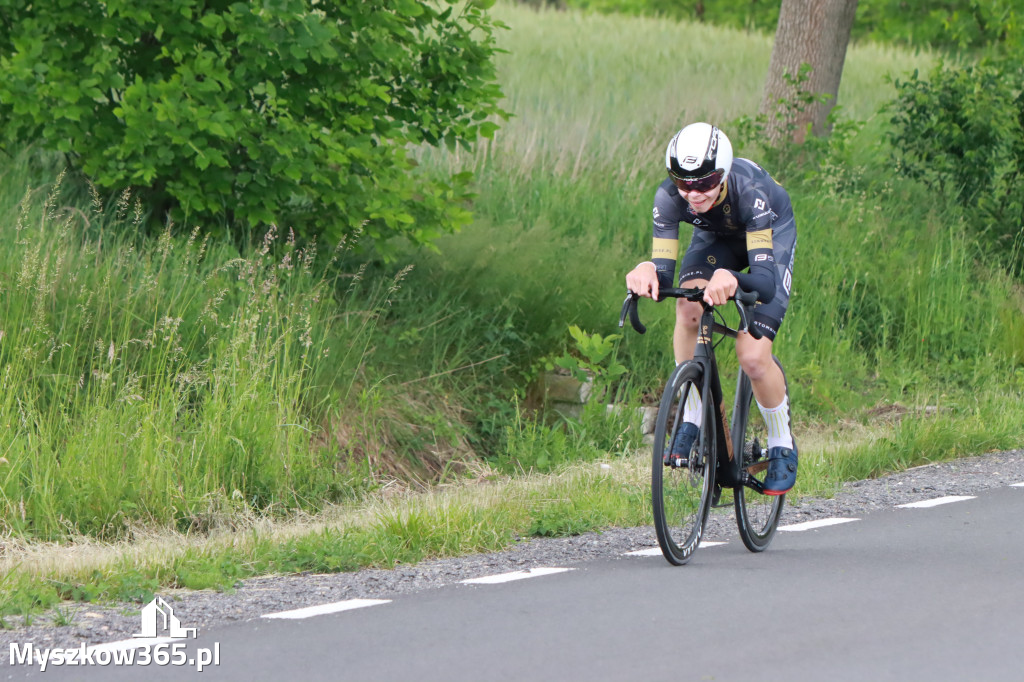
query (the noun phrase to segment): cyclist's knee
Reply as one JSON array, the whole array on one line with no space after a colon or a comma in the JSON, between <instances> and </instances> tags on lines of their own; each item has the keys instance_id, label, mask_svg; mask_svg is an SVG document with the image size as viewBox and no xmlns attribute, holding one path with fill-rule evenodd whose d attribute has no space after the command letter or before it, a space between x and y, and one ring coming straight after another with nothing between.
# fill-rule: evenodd
<instances>
[{"instance_id":1,"label":"cyclist's knee","mask_svg":"<svg viewBox=\"0 0 1024 682\"><path fill-rule=\"evenodd\" d=\"M698 303L679 298L676 304L676 317L677 323L695 329L703 312L702 306Z\"/></svg>"},{"instance_id":2,"label":"cyclist's knee","mask_svg":"<svg viewBox=\"0 0 1024 682\"><path fill-rule=\"evenodd\" d=\"M742 369L754 382L763 378L773 371L775 365L772 355L772 343L766 339L757 340L747 337L742 340L738 339L736 346L737 358Z\"/></svg>"},{"instance_id":3,"label":"cyclist's knee","mask_svg":"<svg viewBox=\"0 0 1024 682\"><path fill-rule=\"evenodd\" d=\"M681 324L687 327L695 329L703 313L703 306L698 302L693 302L679 297L676 301L676 316L677 324ZM681 283L682 287L686 288L706 286L708 280L691 280Z\"/></svg>"}]
</instances>

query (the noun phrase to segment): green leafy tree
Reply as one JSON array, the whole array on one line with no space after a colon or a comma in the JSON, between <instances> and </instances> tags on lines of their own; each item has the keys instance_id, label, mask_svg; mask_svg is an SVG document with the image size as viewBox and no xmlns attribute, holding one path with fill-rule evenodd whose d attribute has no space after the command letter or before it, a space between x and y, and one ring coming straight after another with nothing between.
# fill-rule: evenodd
<instances>
[{"instance_id":1,"label":"green leafy tree","mask_svg":"<svg viewBox=\"0 0 1024 682\"><path fill-rule=\"evenodd\" d=\"M423 244L467 221L468 174L428 178L413 174L409 148L423 144L469 145L479 136L492 136L502 94L494 79L495 29L503 27L485 12L493 0L445 5L439 0L265 0L251 3L226 0L165 0L151 3L126 0L0 0L0 140L9 151L30 143L61 152L101 190L114 196L130 186L154 209L155 219L234 228L238 233L273 222L306 237L321 236L333 242L357 233L387 256L387 241L398 234Z\"/></svg>"}]
</instances>

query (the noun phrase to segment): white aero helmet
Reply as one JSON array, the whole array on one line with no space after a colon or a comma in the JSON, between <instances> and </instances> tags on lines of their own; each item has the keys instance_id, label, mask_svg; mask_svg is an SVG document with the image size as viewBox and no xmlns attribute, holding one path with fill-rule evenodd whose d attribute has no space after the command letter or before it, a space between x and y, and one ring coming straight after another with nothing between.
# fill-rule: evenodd
<instances>
[{"instance_id":1,"label":"white aero helmet","mask_svg":"<svg viewBox=\"0 0 1024 682\"><path fill-rule=\"evenodd\" d=\"M707 191L723 183L730 172L733 160L733 152L731 143L725 134L712 125L703 122L690 124L679 131L669 143L666 152L666 169L679 188L684 190Z\"/></svg>"}]
</instances>

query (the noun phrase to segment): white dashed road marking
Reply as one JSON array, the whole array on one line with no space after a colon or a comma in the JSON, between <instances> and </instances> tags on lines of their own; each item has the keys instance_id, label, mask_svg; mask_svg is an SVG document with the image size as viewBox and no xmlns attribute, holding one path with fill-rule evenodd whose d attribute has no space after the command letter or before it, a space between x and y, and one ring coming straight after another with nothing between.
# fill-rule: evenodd
<instances>
[{"instance_id":1,"label":"white dashed road marking","mask_svg":"<svg viewBox=\"0 0 1024 682\"><path fill-rule=\"evenodd\" d=\"M1020 482L1022 483L1011 484L1011 487L1024 487L1024 482Z\"/></svg>"},{"instance_id":2,"label":"white dashed road marking","mask_svg":"<svg viewBox=\"0 0 1024 682\"><path fill-rule=\"evenodd\" d=\"M517 571L495 575L459 581L464 584L496 584L514 581L529 578L566 572L575 569L567 568L545 568L544 567L530 569L526 571Z\"/></svg>"},{"instance_id":3,"label":"white dashed road marking","mask_svg":"<svg viewBox=\"0 0 1024 682\"><path fill-rule=\"evenodd\" d=\"M108 651L119 651L137 648L147 647L159 644L180 641L183 639L179 637L153 637L149 638L137 638L112 642L91 646L87 648L89 652Z\"/></svg>"},{"instance_id":4,"label":"white dashed road marking","mask_svg":"<svg viewBox=\"0 0 1024 682\"><path fill-rule=\"evenodd\" d=\"M661 556L662 552L660 548L657 547L653 548L649 548L628 552L624 555L629 556Z\"/></svg>"},{"instance_id":5,"label":"white dashed road marking","mask_svg":"<svg viewBox=\"0 0 1024 682\"><path fill-rule=\"evenodd\" d=\"M929 508L945 504L975 499L975 496L947 496L938 498L900 505L897 505L897 508Z\"/></svg>"},{"instance_id":6,"label":"white dashed road marking","mask_svg":"<svg viewBox=\"0 0 1024 682\"><path fill-rule=\"evenodd\" d=\"M325 604L304 608L262 615L261 618L276 619L301 619L344 611L389 603L392 600L362 599L353 599L344 601Z\"/></svg>"},{"instance_id":7,"label":"white dashed road marking","mask_svg":"<svg viewBox=\"0 0 1024 682\"><path fill-rule=\"evenodd\" d=\"M660 548L657 547L653 548L649 548L627 552L624 556L635 556L639 557L654 556L662 556L662 552ZM698 547L703 548L711 547L728 544L725 542L710 541L712 542L702 542Z\"/></svg>"},{"instance_id":8,"label":"white dashed road marking","mask_svg":"<svg viewBox=\"0 0 1024 682\"><path fill-rule=\"evenodd\" d=\"M828 518L777 527L779 531L799 532L857 521L861 520L857 518Z\"/></svg>"}]
</instances>

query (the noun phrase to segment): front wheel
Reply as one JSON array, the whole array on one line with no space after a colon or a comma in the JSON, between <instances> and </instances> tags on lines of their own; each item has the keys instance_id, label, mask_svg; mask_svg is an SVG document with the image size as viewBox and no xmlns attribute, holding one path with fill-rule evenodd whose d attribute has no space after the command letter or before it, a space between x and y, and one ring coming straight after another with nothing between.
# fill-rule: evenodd
<instances>
[{"instance_id":1,"label":"front wheel","mask_svg":"<svg viewBox=\"0 0 1024 682\"><path fill-rule=\"evenodd\" d=\"M674 436L683 423L683 410L687 396L692 391L702 392L704 382L704 369L700 363L689 361L677 366L670 377L661 401L656 421L652 462L652 503L655 529L662 552L669 562L676 565L685 564L699 545L710 510L715 476L715 441L714 428L706 428L716 422L709 414L711 401L704 400L704 415L699 433L688 453L683 457L681 466L664 464L665 454L670 451Z\"/></svg>"},{"instance_id":2,"label":"front wheel","mask_svg":"<svg viewBox=\"0 0 1024 682\"><path fill-rule=\"evenodd\" d=\"M750 416L751 408L754 403L749 379L741 372L738 382L732 436L738 455L742 457L742 475L748 476L749 485L737 485L734 491L735 514L740 536L747 549L753 552L761 552L769 545L776 531L784 504L785 495L765 495L757 491L761 486L767 466L767 428L760 414Z\"/></svg>"}]
</instances>

